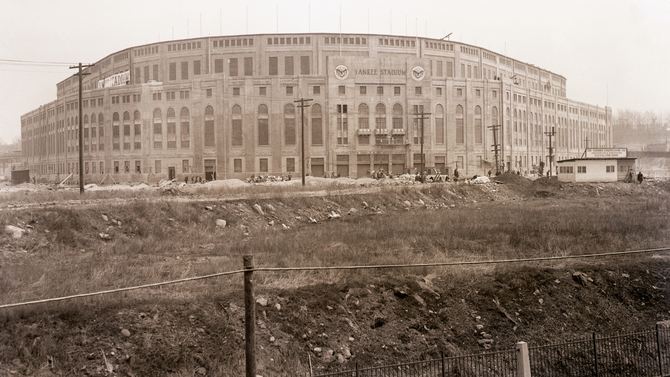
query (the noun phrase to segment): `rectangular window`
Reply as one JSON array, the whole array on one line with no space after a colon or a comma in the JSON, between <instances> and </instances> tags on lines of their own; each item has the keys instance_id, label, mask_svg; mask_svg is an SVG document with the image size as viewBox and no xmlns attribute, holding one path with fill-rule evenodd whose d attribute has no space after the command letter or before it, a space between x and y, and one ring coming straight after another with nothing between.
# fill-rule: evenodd
<instances>
[{"instance_id":1,"label":"rectangular window","mask_svg":"<svg viewBox=\"0 0 670 377\"><path fill-rule=\"evenodd\" d=\"M586 173L586 166L578 166L577 173Z\"/></svg>"},{"instance_id":2,"label":"rectangular window","mask_svg":"<svg viewBox=\"0 0 670 377\"><path fill-rule=\"evenodd\" d=\"M309 75L310 73L310 61L309 56L301 56L300 60L301 70L301 75Z\"/></svg>"},{"instance_id":3,"label":"rectangular window","mask_svg":"<svg viewBox=\"0 0 670 377\"><path fill-rule=\"evenodd\" d=\"M176 68L176 63L169 63L169 80L172 81L176 80L177 79Z\"/></svg>"},{"instance_id":4,"label":"rectangular window","mask_svg":"<svg viewBox=\"0 0 670 377\"><path fill-rule=\"evenodd\" d=\"M239 96L240 94L240 88L238 87L234 87L233 90L233 96Z\"/></svg>"},{"instance_id":5,"label":"rectangular window","mask_svg":"<svg viewBox=\"0 0 670 377\"><path fill-rule=\"evenodd\" d=\"M394 89L394 95L396 95L396 96L401 94L401 88L399 86L395 86Z\"/></svg>"},{"instance_id":6,"label":"rectangular window","mask_svg":"<svg viewBox=\"0 0 670 377\"><path fill-rule=\"evenodd\" d=\"M244 75L247 76L252 76L253 74L253 58L251 57L245 57L244 60Z\"/></svg>"},{"instance_id":7,"label":"rectangular window","mask_svg":"<svg viewBox=\"0 0 670 377\"><path fill-rule=\"evenodd\" d=\"M258 145L262 146L266 146L269 145L269 136L268 119L266 118L261 118L259 119L258 120Z\"/></svg>"},{"instance_id":8,"label":"rectangular window","mask_svg":"<svg viewBox=\"0 0 670 377\"><path fill-rule=\"evenodd\" d=\"M266 89L268 88L264 87L259 87L259 95L262 96L266 96L267 91Z\"/></svg>"},{"instance_id":9,"label":"rectangular window","mask_svg":"<svg viewBox=\"0 0 670 377\"><path fill-rule=\"evenodd\" d=\"M183 80L187 80L189 75L188 66L188 62L182 62L181 65L181 79Z\"/></svg>"},{"instance_id":10,"label":"rectangular window","mask_svg":"<svg viewBox=\"0 0 670 377\"><path fill-rule=\"evenodd\" d=\"M293 86L287 86L286 89L286 95L293 95Z\"/></svg>"},{"instance_id":11,"label":"rectangular window","mask_svg":"<svg viewBox=\"0 0 670 377\"><path fill-rule=\"evenodd\" d=\"M436 96L442 96L442 89L441 87L437 87L436 90Z\"/></svg>"},{"instance_id":12,"label":"rectangular window","mask_svg":"<svg viewBox=\"0 0 670 377\"><path fill-rule=\"evenodd\" d=\"M238 76L238 62L237 58L230 58L229 61L229 76L234 77Z\"/></svg>"},{"instance_id":13,"label":"rectangular window","mask_svg":"<svg viewBox=\"0 0 670 377\"><path fill-rule=\"evenodd\" d=\"M278 75L278 57L269 57L269 75Z\"/></svg>"},{"instance_id":14,"label":"rectangular window","mask_svg":"<svg viewBox=\"0 0 670 377\"><path fill-rule=\"evenodd\" d=\"M437 76L443 76L443 62L441 61L437 61Z\"/></svg>"},{"instance_id":15,"label":"rectangular window","mask_svg":"<svg viewBox=\"0 0 670 377\"><path fill-rule=\"evenodd\" d=\"M215 59L215 73L223 73L224 66L223 63L223 59Z\"/></svg>"},{"instance_id":16,"label":"rectangular window","mask_svg":"<svg viewBox=\"0 0 670 377\"><path fill-rule=\"evenodd\" d=\"M289 172L295 172L295 158L287 158L286 161L286 171Z\"/></svg>"},{"instance_id":17,"label":"rectangular window","mask_svg":"<svg viewBox=\"0 0 670 377\"><path fill-rule=\"evenodd\" d=\"M242 172L242 159L234 159L234 172L238 173L241 172Z\"/></svg>"},{"instance_id":18,"label":"rectangular window","mask_svg":"<svg viewBox=\"0 0 670 377\"><path fill-rule=\"evenodd\" d=\"M344 87L343 85L338 87L338 91L339 95L345 95L345 85Z\"/></svg>"},{"instance_id":19,"label":"rectangular window","mask_svg":"<svg viewBox=\"0 0 670 377\"><path fill-rule=\"evenodd\" d=\"M193 70L194 75L200 75L201 73L201 61L199 60L195 60L193 63Z\"/></svg>"},{"instance_id":20,"label":"rectangular window","mask_svg":"<svg viewBox=\"0 0 670 377\"><path fill-rule=\"evenodd\" d=\"M293 57L291 56L286 56L285 59L285 75L289 76L293 76L294 74L294 66Z\"/></svg>"},{"instance_id":21,"label":"rectangular window","mask_svg":"<svg viewBox=\"0 0 670 377\"><path fill-rule=\"evenodd\" d=\"M415 87L415 95L421 95L422 93L422 87L418 86L420 87Z\"/></svg>"},{"instance_id":22,"label":"rectangular window","mask_svg":"<svg viewBox=\"0 0 670 377\"><path fill-rule=\"evenodd\" d=\"M382 86L377 86L377 95L383 95L384 93L384 87Z\"/></svg>"},{"instance_id":23,"label":"rectangular window","mask_svg":"<svg viewBox=\"0 0 670 377\"><path fill-rule=\"evenodd\" d=\"M461 88L457 88L457 97L460 97L458 98L462 97L463 93L463 89Z\"/></svg>"},{"instance_id":24,"label":"rectangular window","mask_svg":"<svg viewBox=\"0 0 670 377\"><path fill-rule=\"evenodd\" d=\"M149 72L149 66L145 66L143 70L144 70L144 76L143 74L144 80L143 82L148 82L150 77Z\"/></svg>"},{"instance_id":25,"label":"rectangular window","mask_svg":"<svg viewBox=\"0 0 670 377\"><path fill-rule=\"evenodd\" d=\"M182 173L188 173L189 171L189 160L182 160Z\"/></svg>"},{"instance_id":26,"label":"rectangular window","mask_svg":"<svg viewBox=\"0 0 670 377\"><path fill-rule=\"evenodd\" d=\"M320 95L320 86L314 86L313 89L313 94L316 95Z\"/></svg>"},{"instance_id":27,"label":"rectangular window","mask_svg":"<svg viewBox=\"0 0 670 377\"><path fill-rule=\"evenodd\" d=\"M361 86L360 89L360 94L362 95L366 95L366 91L367 93L366 88L368 87L364 86Z\"/></svg>"},{"instance_id":28,"label":"rectangular window","mask_svg":"<svg viewBox=\"0 0 670 377\"><path fill-rule=\"evenodd\" d=\"M454 76L453 71L453 62L449 61L448 63L447 61L447 77L452 77Z\"/></svg>"},{"instance_id":29,"label":"rectangular window","mask_svg":"<svg viewBox=\"0 0 670 377\"><path fill-rule=\"evenodd\" d=\"M152 68L152 79L155 81L159 81L159 72L158 65L156 64L154 64Z\"/></svg>"},{"instance_id":30,"label":"rectangular window","mask_svg":"<svg viewBox=\"0 0 670 377\"><path fill-rule=\"evenodd\" d=\"M268 159L266 158L262 158L260 159L259 160L259 171L262 172L268 172Z\"/></svg>"},{"instance_id":31,"label":"rectangular window","mask_svg":"<svg viewBox=\"0 0 670 377\"><path fill-rule=\"evenodd\" d=\"M609 173L614 173L615 171L615 170L614 166L606 166L606 172Z\"/></svg>"}]
</instances>

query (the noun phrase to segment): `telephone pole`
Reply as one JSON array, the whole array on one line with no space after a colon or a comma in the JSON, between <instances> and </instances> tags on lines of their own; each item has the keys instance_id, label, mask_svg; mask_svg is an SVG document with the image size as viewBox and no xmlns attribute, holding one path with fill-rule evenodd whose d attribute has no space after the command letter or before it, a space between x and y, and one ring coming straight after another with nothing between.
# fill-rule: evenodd
<instances>
[{"instance_id":1,"label":"telephone pole","mask_svg":"<svg viewBox=\"0 0 670 377\"><path fill-rule=\"evenodd\" d=\"M304 108L311 105L304 103L314 100L312 99L306 99L302 98L293 102L301 102L298 106L301 110L301 166L302 182L302 186L305 186L305 143L304 120Z\"/></svg>"},{"instance_id":2,"label":"telephone pole","mask_svg":"<svg viewBox=\"0 0 670 377\"><path fill-rule=\"evenodd\" d=\"M81 62L76 66L72 66L68 68L73 69L78 68L78 72L72 76L78 76L79 80L79 92L78 99L79 117L78 128L79 150L79 176L80 194L84 194L83 171L83 133L82 118L83 114L82 105L82 83L84 75L88 75L91 73L83 73L81 68L90 67L94 65L94 64L83 65Z\"/></svg>"},{"instance_id":3,"label":"telephone pole","mask_svg":"<svg viewBox=\"0 0 670 377\"><path fill-rule=\"evenodd\" d=\"M425 167L424 148L424 119L428 119L430 118L425 116L432 114L423 112L423 105L418 105L417 110L420 110L415 115L415 117L419 117L421 124L421 128L420 143L421 147L420 151L421 157L421 172L420 170L421 178L421 182L425 184L425 176L424 171Z\"/></svg>"},{"instance_id":4,"label":"telephone pole","mask_svg":"<svg viewBox=\"0 0 670 377\"><path fill-rule=\"evenodd\" d=\"M499 166L500 168L499 159L499 151L500 151L499 147L500 147L497 140L497 136L498 130L500 127L500 125L492 125L492 126L487 127L492 129L493 135L494 144L492 145L495 156L496 171L496 175L500 174Z\"/></svg>"},{"instance_id":5,"label":"telephone pole","mask_svg":"<svg viewBox=\"0 0 670 377\"><path fill-rule=\"evenodd\" d=\"M553 153L552 138L555 134L555 128L551 126L551 131L548 131L544 133L549 137L549 148L548 146L549 152L549 176L553 176Z\"/></svg>"}]
</instances>

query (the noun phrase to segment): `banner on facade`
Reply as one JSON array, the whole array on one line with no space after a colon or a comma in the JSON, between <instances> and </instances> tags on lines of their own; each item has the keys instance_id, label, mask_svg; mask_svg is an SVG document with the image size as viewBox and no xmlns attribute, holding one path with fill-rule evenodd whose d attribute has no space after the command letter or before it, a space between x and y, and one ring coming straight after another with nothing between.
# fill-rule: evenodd
<instances>
[{"instance_id":1,"label":"banner on facade","mask_svg":"<svg viewBox=\"0 0 670 377\"><path fill-rule=\"evenodd\" d=\"M586 158L627 158L627 148L587 148L586 151Z\"/></svg>"},{"instance_id":2,"label":"banner on facade","mask_svg":"<svg viewBox=\"0 0 670 377\"><path fill-rule=\"evenodd\" d=\"M116 86L126 85L130 80L130 71L126 71L111 76L98 81L97 89Z\"/></svg>"}]
</instances>

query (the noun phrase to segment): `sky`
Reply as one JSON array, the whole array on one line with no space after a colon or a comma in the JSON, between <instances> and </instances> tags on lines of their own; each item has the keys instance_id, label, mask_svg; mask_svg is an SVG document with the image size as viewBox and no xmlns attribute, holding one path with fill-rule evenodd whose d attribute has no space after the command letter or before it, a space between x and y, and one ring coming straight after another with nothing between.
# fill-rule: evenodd
<instances>
[{"instance_id":1,"label":"sky","mask_svg":"<svg viewBox=\"0 0 670 377\"><path fill-rule=\"evenodd\" d=\"M620 110L670 112L670 0L463 0L357 0L323 1L297 0L283 1L141 0L90 1L60 0L2 0L0 7L0 143L10 143L20 138L20 116L56 99L56 84L75 73L70 65L94 63L122 49L160 41L208 36L273 33L363 33L426 37L440 39L451 33L450 40L471 44L562 75L567 79L567 95L570 99Z\"/></svg>"}]
</instances>

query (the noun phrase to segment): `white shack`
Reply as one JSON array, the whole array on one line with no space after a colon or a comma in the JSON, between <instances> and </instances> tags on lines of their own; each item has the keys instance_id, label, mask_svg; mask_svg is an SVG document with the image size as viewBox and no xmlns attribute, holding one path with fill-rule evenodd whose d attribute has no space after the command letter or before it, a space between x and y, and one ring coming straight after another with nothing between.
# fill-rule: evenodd
<instances>
[{"instance_id":1,"label":"white shack","mask_svg":"<svg viewBox=\"0 0 670 377\"><path fill-rule=\"evenodd\" d=\"M623 148L617 149L586 149L585 157L562 160L557 162L557 176L559 181L568 182L603 182L624 181L628 179L636 179L635 163L636 159L627 157L627 149Z\"/></svg>"}]
</instances>

